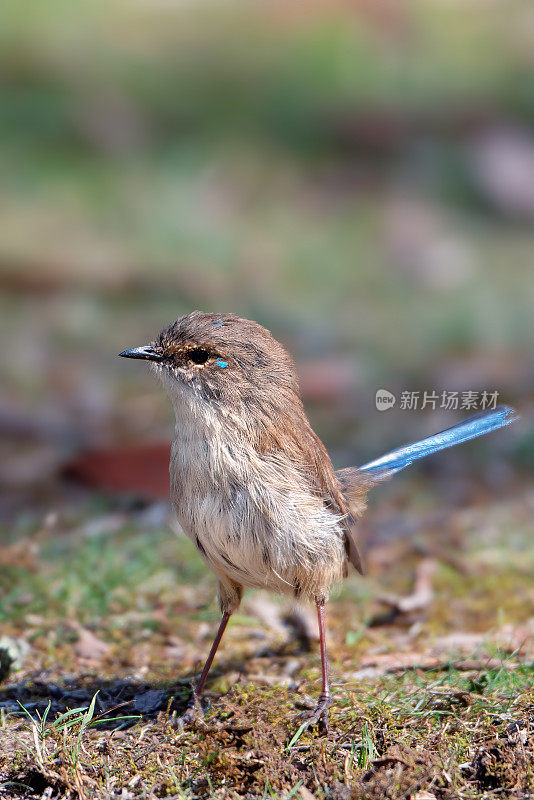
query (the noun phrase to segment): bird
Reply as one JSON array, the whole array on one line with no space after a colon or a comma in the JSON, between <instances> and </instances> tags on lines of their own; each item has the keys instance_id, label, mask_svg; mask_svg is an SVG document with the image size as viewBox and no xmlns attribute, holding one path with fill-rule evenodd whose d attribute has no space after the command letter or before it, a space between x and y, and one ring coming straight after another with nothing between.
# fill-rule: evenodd
<instances>
[{"instance_id":1,"label":"bird","mask_svg":"<svg viewBox=\"0 0 534 800\"><path fill-rule=\"evenodd\" d=\"M327 732L331 702L327 657L325 610L331 587L347 575L349 565L364 573L356 529L370 489L420 458L510 424L518 416L509 405L482 411L454 426L415 443L406 445L361 466L335 470L324 445L311 426L303 405L295 365L288 351L259 323L228 313L210 313L194 310L166 326L150 344L123 350L120 357L147 360L166 390L175 411L175 428L170 459L170 497L173 514L217 578L221 623L184 715L176 722L181 729L202 713L200 701L212 663L229 620L241 603L244 588L264 589L316 604L321 661L322 688L315 708L305 713L303 728L315 725Z\"/></svg>"}]
</instances>

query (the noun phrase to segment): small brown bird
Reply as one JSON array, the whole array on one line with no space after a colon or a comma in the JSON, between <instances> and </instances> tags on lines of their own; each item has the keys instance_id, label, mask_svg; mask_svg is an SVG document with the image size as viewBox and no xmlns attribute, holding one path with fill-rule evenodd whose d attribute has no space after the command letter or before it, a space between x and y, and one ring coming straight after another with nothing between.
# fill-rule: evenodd
<instances>
[{"instance_id":1,"label":"small brown bird","mask_svg":"<svg viewBox=\"0 0 534 800\"><path fill-rule=\"evenodd\" d=\"M311 427L303 407L294 363L285 349L260 324L231 315L194 311L166 327L152 344L123 351L120 356L148 360L163 383L175 408L176 422L170 465L172 507L180 524L218 578L221 624L181 725L194 719L211 665L231 614L239 607L244 587L262 588L315 602L317 608L322 666L322 691L316 707L308 716L305 725L320 723L327 730L330 699L325 637L325 607L331 585L346 575L349 562L362 573L355 524L364 509L369 488L421 457L511 423L516 415L507 406L481 413L433 437L402 448L364 466L335 471L324 446Z\"/></svg>"}]
</instances>

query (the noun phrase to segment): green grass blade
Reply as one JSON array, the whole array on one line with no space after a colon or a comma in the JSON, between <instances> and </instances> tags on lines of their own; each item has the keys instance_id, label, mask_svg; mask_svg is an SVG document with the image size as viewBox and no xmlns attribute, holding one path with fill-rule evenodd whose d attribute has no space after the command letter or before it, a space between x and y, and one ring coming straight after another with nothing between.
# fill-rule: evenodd
<instances>
[{"instance_id":1,"label":"green grass blade","mask_svg":"<svg viewBox=\"0 0 534 800\"><path fill-rule=\"evenodd\" d=\"M299 728L294 735L287 746L285 750L290 750L296 743L300 738L305 729L308 727L308 723L304 722Z\"/></svg>"}]
</instances>

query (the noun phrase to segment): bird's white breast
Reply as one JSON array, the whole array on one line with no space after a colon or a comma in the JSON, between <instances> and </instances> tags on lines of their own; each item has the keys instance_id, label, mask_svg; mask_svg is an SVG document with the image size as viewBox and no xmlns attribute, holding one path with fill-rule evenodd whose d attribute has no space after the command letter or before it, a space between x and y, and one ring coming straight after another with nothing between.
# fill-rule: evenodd
<instances>
[{"instance_id":1,"label":"bird's white breast","mask_svg":"<svg viewBox=\"0 0 534 800\"><path fill-rule=\"evenodd\" d=\"M176 415L176 425L170 465L172 505L181 527L196 544L206 561L219 576L228 576L241 585L314 596L342 576L345 552L340 521L310 489L298 468L286 454L260 455L253 448L242 420L222 411L212 403L188 396L187 388L173 398Z\"/></svg>"}]
</instances>

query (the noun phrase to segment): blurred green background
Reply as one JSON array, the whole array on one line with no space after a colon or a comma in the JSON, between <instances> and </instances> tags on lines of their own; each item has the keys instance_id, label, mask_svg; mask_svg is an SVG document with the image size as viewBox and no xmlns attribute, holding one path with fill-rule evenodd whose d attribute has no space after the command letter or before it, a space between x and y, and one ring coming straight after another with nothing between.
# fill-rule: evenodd
<instances>
[{"instance_id":1,"label":"blurred green background","mask_svg":"<svg viewBox=\"0 0 534 800\"><path fill-rule=\"evenodd\" d=\"M69 460L85 449L169 439L173 421L167 400L145 369L114 357L121 349L146 343L167 323L194 308L232 312L259 320L290 348L299 366L306 407L338 466L363 462L389 448L453 423L469 411L375 409L375 391L499 391L499 400L517 405L528 421L534 384L532 256L534 249L534 8L525 2L396 3L391 0L348 2L197 3L162 1L66 3L4 3L0 33L0 300L2 335L0 422L4 443L0 476L6 488L0 510L7 516L48 500L50 485ZM447 477L471 468L494 490L533 463L534 441L525 424L443 458Z\"/></svg>"}]
</instances>

